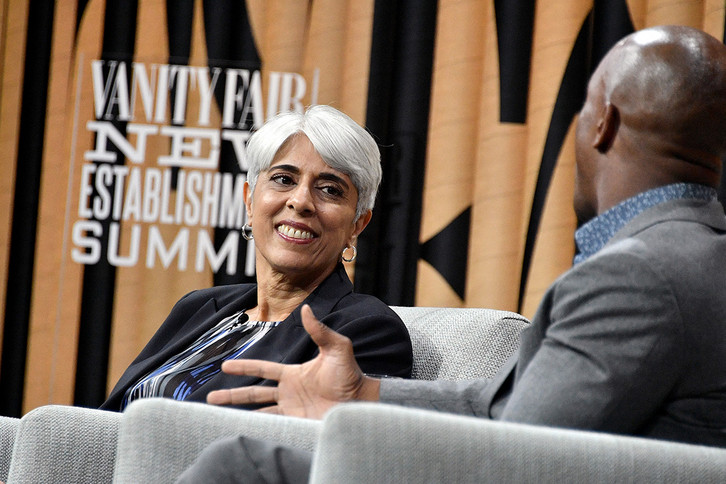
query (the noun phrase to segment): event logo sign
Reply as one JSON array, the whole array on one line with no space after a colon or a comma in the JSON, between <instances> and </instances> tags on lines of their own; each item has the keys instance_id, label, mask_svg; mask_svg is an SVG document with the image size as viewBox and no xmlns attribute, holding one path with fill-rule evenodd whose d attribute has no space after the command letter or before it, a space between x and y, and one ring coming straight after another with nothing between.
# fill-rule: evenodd
<instances>
[{"instance_id":1,"label":"event logo sign","mask_svg":"<svg viewBox=\"0 0 726 484\"><path fill-rule=\"evenodd\" d=\"M77 217L70 230L72 260L81 264L97 264L103 257L116 268L144 265L148 268L176 266L179 271L212 269L215 273L222 270L231 275L236 272L241 229L246 219L243 192L247 169L245 146L251 132L267 118L279 112L304 110L303 99L317 99L317 70L310 83L298 72L270 72L265 74L266 85L263 91L263 73L258 70L94 60L84 67L89 70L92 84L94 119L84 122L85 130L93 137L92 148L84 152L77 180ZM229 173L219 169L223 143L230 143L237 167ZM254 250L248 245L245 274L254 274ZM210 229L227 229L224 241L213 242ZM122 225L129 229L128 242L122 245ZM81 96L80 81L77 96Z\"/></svg>"}]
</instances>

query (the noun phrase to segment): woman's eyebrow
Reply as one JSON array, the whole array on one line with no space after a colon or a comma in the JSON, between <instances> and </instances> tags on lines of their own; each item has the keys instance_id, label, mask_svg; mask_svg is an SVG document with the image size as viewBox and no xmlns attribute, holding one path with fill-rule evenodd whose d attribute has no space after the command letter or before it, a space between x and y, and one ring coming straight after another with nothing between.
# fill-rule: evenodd
<instances>
[{"instance_id":1,"label":"woman's eyebrow","mask_svg":"<svg viewBox=\"0 0 726 484\"><path fill-rule=\"evenodd\" d=\"M325 180L335 182L347 188L349 187L348 183L341 177L333 173L325 172L323 172L319 174L319 178Z\"/></svg>"},{"instance_id":2,"label":"woman's eyebrow","mask_svg":"<svg viewBox=\"0 0 726 484\"><path fill-rule=\"evenodd\" d=\"M279 165L275 165L268 168L268 171L279 170L287 171L291 172L295 174L299 174L300 172L299 168L294 165L286 164L281 164Z\"/></svg>"}]
</instances>

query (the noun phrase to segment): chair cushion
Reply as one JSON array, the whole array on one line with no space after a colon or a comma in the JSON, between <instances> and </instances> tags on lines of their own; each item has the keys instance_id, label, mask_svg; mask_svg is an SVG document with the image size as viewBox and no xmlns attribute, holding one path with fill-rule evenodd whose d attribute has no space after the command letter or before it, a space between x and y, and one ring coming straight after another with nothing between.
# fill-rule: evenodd
<instances>
[{"instance_id":1,"label":"chair cushion","mask_svg":"<svg viewBox=\"0 0 726 484\"><path fill-rule=\"evenodd\" d=\"M401 317L409 331L413 347L413 369L412 378L428 380L442 379L449 380L460 380L492 377L504 363L519 347L519 332L530 323L525 317L513 312L479 308L457 308L405 307L397 306L392 309Z\"/></svg>"}]
</instances>

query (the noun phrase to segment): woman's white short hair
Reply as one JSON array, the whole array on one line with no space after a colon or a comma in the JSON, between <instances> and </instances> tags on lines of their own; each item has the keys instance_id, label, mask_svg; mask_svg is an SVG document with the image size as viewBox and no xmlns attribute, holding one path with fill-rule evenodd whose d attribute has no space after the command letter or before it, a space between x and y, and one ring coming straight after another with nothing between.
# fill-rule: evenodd
<instances>
[{"instance_id":1,"label":"woman's white short hair","mask_svg":"<svg viewBox=\"0 0 726 484\"><path fill-rule=\"evenodd\" d=\"M269 168L276 154L288 139L297 134L304 134L327 165L345 174L350 178L358 193L356 212L356 219L366 211L373 208L377 192L382 176L379 148L372 136L363 128L345 114L332 107L324 105L316 105L307 109L304 113L292 112L281 113L271 118L249 137L246 149L248 168L247 178L251 194L254 190L259 173Z\"/></svg>"}]
</instances>

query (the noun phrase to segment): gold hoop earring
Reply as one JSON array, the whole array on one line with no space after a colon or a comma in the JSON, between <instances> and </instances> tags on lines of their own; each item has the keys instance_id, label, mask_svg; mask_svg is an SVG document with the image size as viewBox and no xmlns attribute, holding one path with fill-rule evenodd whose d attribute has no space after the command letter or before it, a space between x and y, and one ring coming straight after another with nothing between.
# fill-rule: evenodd
<instances>
[{"instance_id":1,"label":"gold hoop earring","mask_svg":"<svg viewBox=\"0 0 726 484\"><path fill-rule=\"evenodd\" d=\"M343 250L342 254L341 255L342 260L346 262L352 262L356 259L357 255L357 250L356 246L346 246ZM345 253L348 249L352 249L353 252L351 257L346 259L345 254Z\"/></svg>"}]
</instances>

